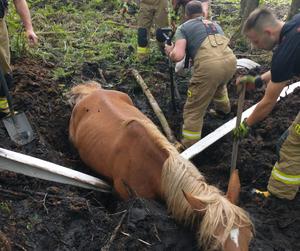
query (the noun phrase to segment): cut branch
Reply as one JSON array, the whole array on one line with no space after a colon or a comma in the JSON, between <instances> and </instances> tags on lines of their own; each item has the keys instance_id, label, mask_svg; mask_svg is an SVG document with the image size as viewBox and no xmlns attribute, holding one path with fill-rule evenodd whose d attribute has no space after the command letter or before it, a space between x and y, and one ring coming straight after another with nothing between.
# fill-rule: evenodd
<instances>
[{"instance_id":1,"label":"cut branch","mask_svg":"<svg viewBox=\"0 0 300 251\"><path fill-rule=\"evenodd\" d=\"M134 77L138 83L141 87L155 113L160 122L168 140L172 143L181 145L180 144L176 139L172 131L169 126L167 121L163 113L155 99L151 93L148 87L139 73L136 69L132 69L131 71Z\"/></svg>"}]
</instances>

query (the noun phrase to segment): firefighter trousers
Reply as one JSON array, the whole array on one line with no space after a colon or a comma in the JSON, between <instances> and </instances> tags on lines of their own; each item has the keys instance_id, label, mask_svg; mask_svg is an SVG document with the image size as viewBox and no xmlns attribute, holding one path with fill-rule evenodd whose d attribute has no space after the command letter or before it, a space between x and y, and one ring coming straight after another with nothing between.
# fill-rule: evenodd
<instances>
[{"instance_id":1,"label":"firefighter trousers","mask_svg":"<svg viewBox=\"0 0 300 251\"><path fill-rule=\"evenodd\" d=\"M168 15L168 1L166 0L141 0L140 4L140 8L138 16L138 27L146 29L148 31L144 34L148 37L145 38L147 40L147 44L149 43L150 31L150 30L153 24L155 29L160 28L167 27L169 26ZM159 46L163 46L160 43ZM143 38L139 38L139 39L143 39Z\"/></svg>"},{"instance_id":2,"label":"firefighter trousers","mask_svg":"<svg viewBox=\"0 0 300 251\"><path fill-rule=\"evenodd\" d=\"M10 63L10 59L9 40L8 33L6 23L3 17L1 20L0 18L0 66L4 74L11 72Z\"/></svg>"},{"instance_id":3,"label":"firefighter trousers","mask_svg":"<svg viewBox=\"0 0 300 251\"><path fill-rule=\"evenodd\" d=\"M185 104L183 114L183 118L184 122L182 130L182 143L185 147L189 147L200 140L203 123L203 118L209 104L213 101L216 110L221 111L227 115L231 109L227 89L227 84L233 76L236 70L236 58L232 51L228 46L228 39L221 35L209 35L203 42L198 50L194 60L194 67L192 77L189 84L186 103Z\"/></svg>"},{"instance_id":4,"label":"firefighter trousers","mask_svg":"<svg viewBox=\"0 0 300 251\"><path fill-rule=\"evenodd\" d=\"M294 199L299 189L300 181L300 111L292 124L289 128L286 137L281 146L279 153L279 159L275 164L272 171L271 175L269 179L268 188L269 192L279 198L287 199L291 200Z\"/></svg>"}]
</instances>

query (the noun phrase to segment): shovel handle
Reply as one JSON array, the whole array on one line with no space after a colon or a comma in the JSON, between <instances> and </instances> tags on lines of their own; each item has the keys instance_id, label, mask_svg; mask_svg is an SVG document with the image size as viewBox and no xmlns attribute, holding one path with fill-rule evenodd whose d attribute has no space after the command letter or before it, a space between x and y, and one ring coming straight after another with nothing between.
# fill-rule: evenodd
<instances>
[{"instance_id":1,"label":"shovel handle","mask_svg":"<svg viewBox=\"0 0 300 251\"><path fill-rule=\"evenodd\" d=\"M245 97L246 86L242 84L242 88L239 94L238 104L237 113L236 124L236 128L240 125L242 116L243 109ZM235 170L237 161L238 148L240 139L234 139L233 144L232 154L231 159L231 166L230 173L231 173Z\"/></svg>"},{"instance_id":2,"label":"shovel handle","mask_svg":"<svg viewBox=\"0 0 300 251\"><path fill-rule=\"evenodd\" d=\"M1 68L0 69L0 79L1 85L3 89L5 95L7 99L9 108L11 114L14 115L14 110L12 102L12 98L9 92L6 80L5 79L4 74Z\"/></svg>"}]
</instances>

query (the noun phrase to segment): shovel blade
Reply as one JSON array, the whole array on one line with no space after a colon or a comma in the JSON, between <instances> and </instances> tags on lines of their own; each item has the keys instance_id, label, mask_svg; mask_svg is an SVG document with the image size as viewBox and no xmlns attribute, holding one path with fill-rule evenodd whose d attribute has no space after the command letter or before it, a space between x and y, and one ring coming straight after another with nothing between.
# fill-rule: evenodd
<instances>
[{"instance_id":1,"label":"shovel blade","mask_svg":"<svg viewBox=\"0 0 300 251\"><path fill-rule=\"evenodd\" d=\"M18 145L24 145L30 143L34 138L34 134L31 126L25 114L26 113L20 113L15 115L3 118L2 120L7 131L12 141L13 141Z\"/></svg>"}]
</instances>

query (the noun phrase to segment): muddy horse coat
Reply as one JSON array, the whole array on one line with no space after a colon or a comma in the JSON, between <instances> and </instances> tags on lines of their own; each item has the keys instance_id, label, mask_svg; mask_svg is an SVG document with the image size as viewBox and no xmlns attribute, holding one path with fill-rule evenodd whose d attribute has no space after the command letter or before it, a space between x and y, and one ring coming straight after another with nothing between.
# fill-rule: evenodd
<instances>
[{"instance_id":1,"label":"muddy horse coat","mask_svg":"<svg viewBox=\"0 0 300 251\"><path fill-rule=\"evenodd\" d=\"M253 226L246 212L230 202L236 202L238 194L236 187L228 189L227 198L215 187L207 184L204 177L192 163L182 158L177 151L167 140L147 117L135 107L127 94L115 91L101 89L100 85L95 82L91 82L73 87L70 93L70 103L74 106L69 127L70 139L78 150L81 158L88 166L111 180L116 191L123 199L127 199L131 196L138 196L150 199L161 199L166 202L168 209L179 222L192 226L198 233L198 243L206 250L244 251L248 250L248 246L252 236ZM238 176L233 176L231 184L239 184Z\"/></svg>"}]
</instances>

